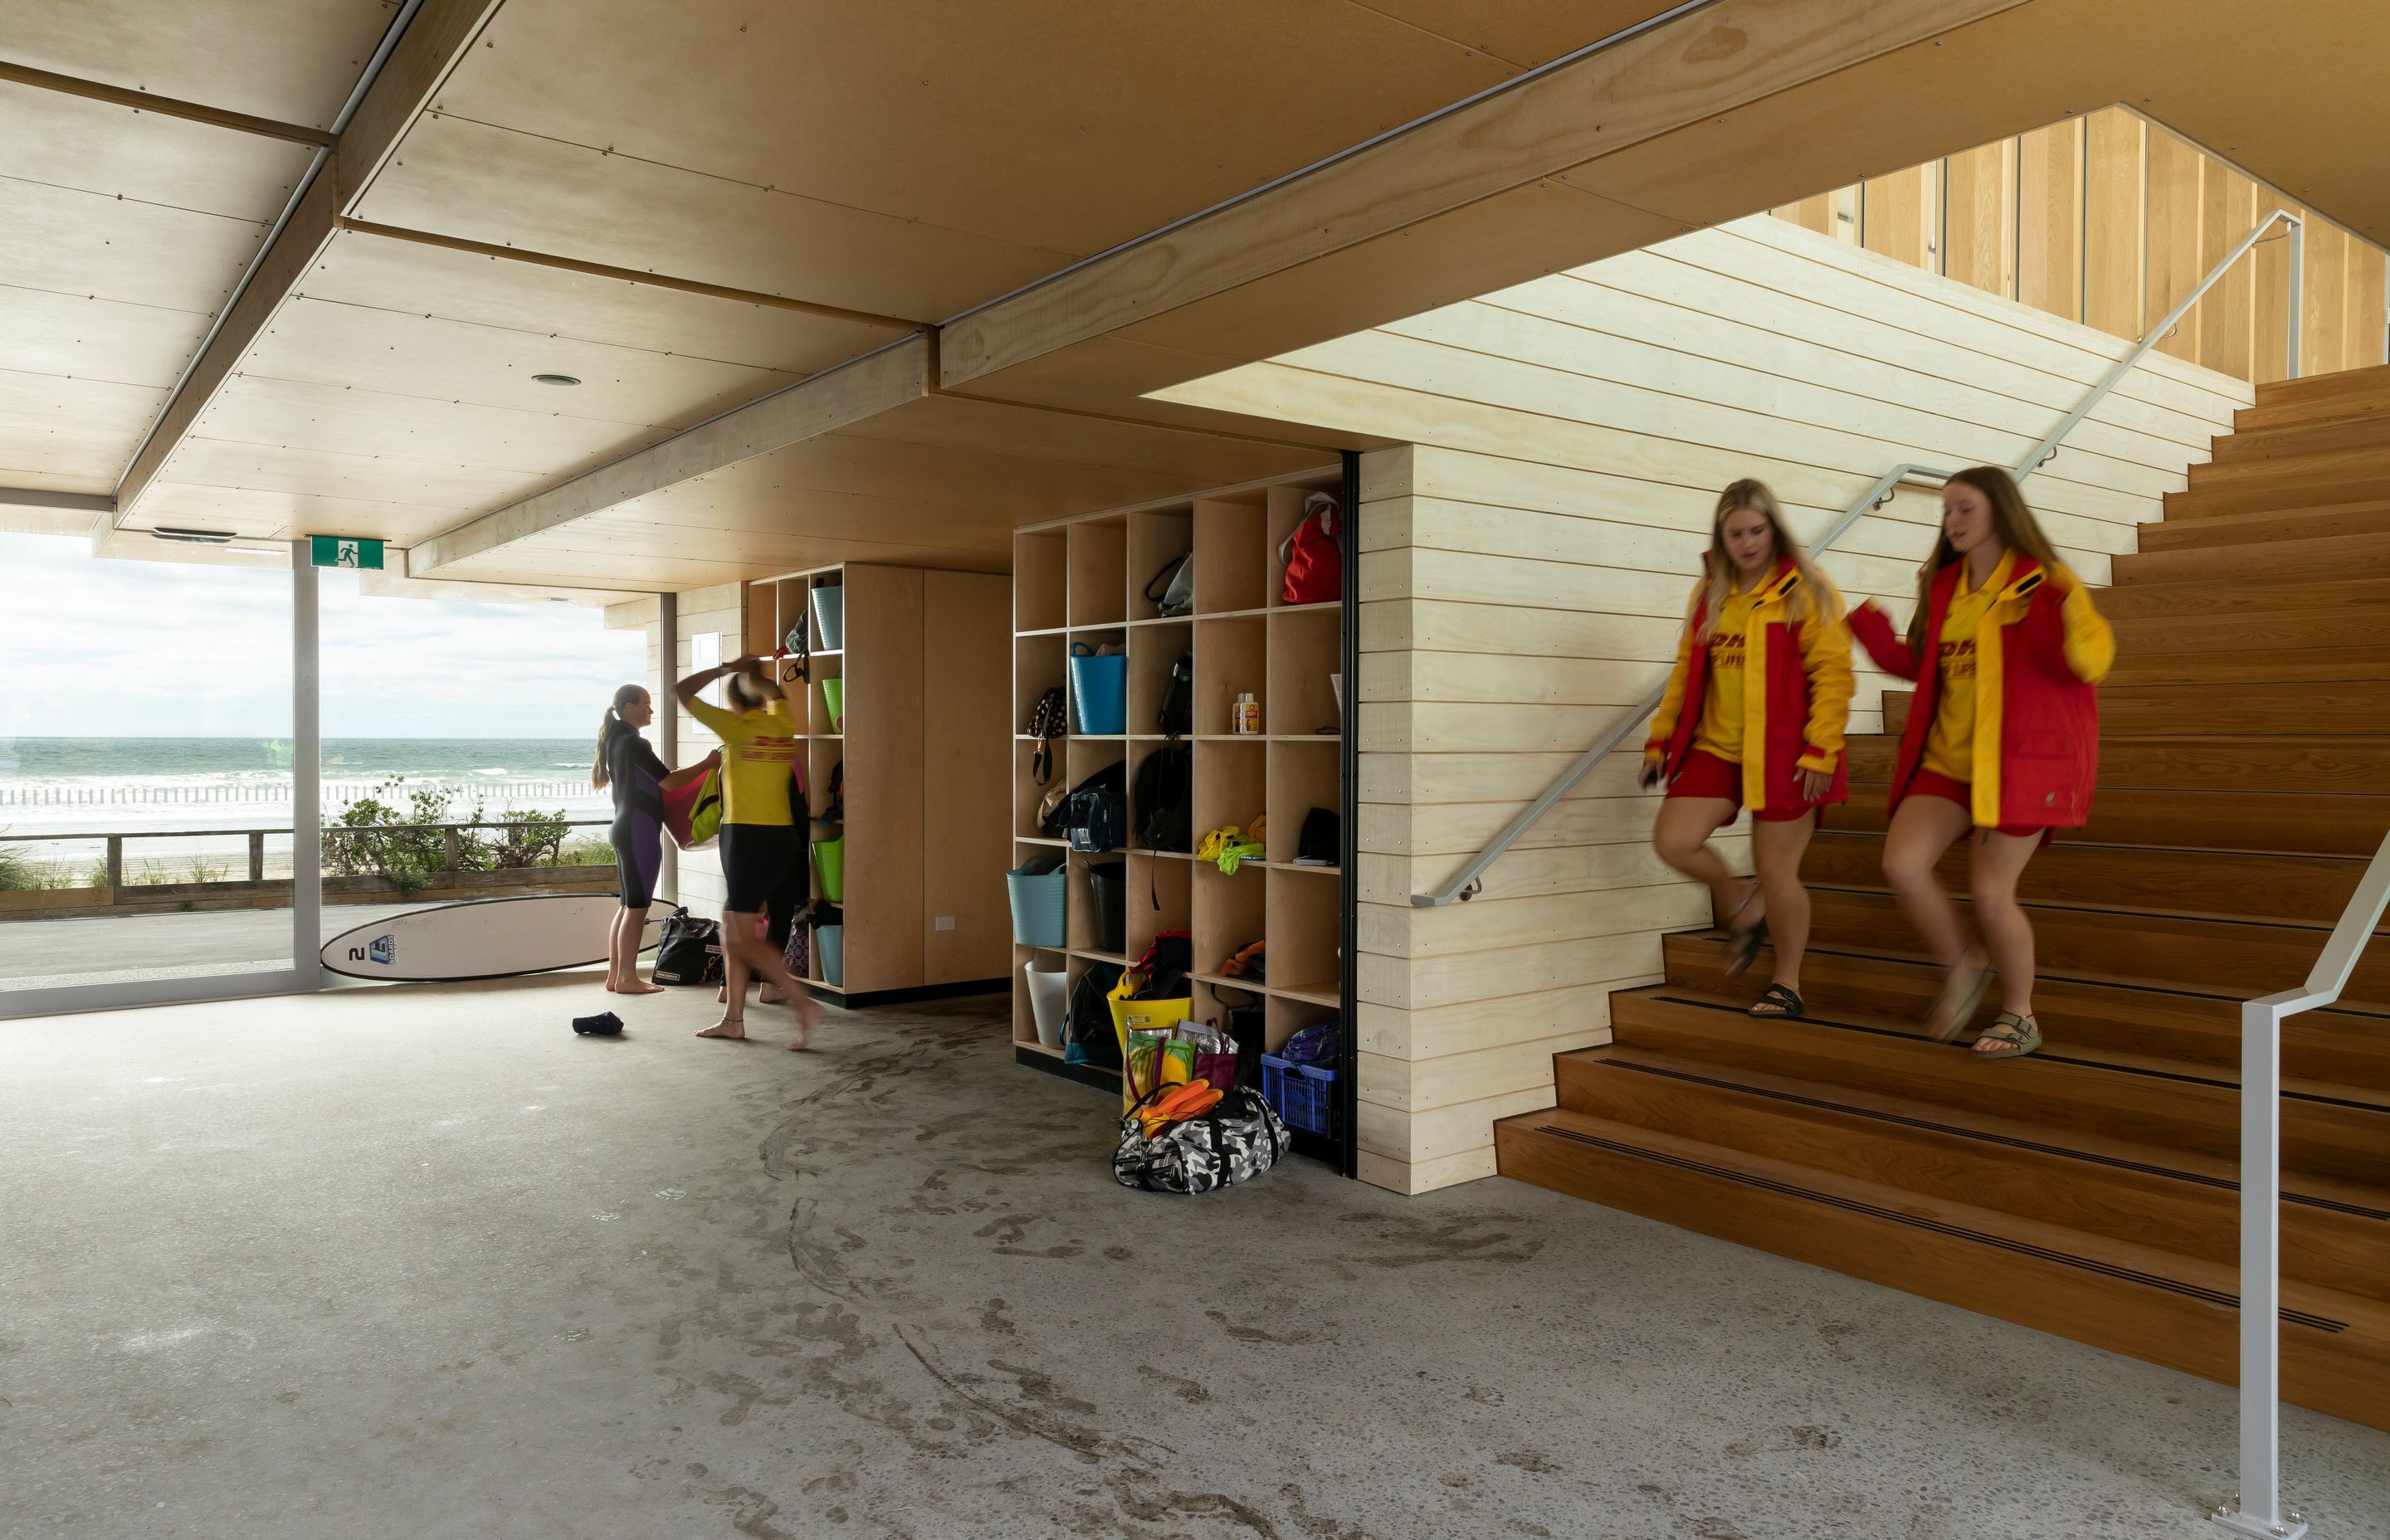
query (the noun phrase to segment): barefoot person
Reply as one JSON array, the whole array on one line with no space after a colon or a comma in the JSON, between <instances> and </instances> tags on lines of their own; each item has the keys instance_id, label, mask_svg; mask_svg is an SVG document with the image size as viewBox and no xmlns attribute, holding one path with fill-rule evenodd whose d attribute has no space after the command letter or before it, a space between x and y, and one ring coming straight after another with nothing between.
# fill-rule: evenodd
<instances>
[{"instance_id":1,"label":"barefoot person","mask_svg":"<svg viewBox=\"0 0 2390 1540\"><path fill-rule=\"evenodd\" d=\"M650 694L639 685L620 686L601 723L591 775L592 789L612 789L615 815L610 836L618 859L619 908L610 929L608 992L626 994L661 993L662 987L640 980L636 967L647 917L661 864L663 812L661 793L718 764L719 753L680 772L669 772L640 734L654 717Z\"/></svg>"},{"instance_id":2,"label":"barefoot person","mask_svg":"<svg viewBox=\"0 0 2390 1540\"><path fill-rule=\"evenodd\" d=\"M2114 663L2114 635L2079 580L2060 562L2007 471L1978 467L1954 474L1943 491L1943 533L1921 575L1919 604L1904 637L1870 601L1852 614L1852 630L1882 668L1919 684L1893 769L1883 869L1915 928L1947 974L1926 1023L1932 1035L1947 1042L1968 1025L1997 970L2000 1012L1972 1045L1981 1057L2022 1057L2044 1041L2034 1012L2035 949L2032 929L2015 896L2021 872L2052 829L2086 824L2099 765L2096 686ZM1935 880L1934 868L1950 845L1972 831L1971 892L1984 948L1967 945L1954 906Z\"/></svg>"},{"instance_id":3,"label":"barefoot person","mask_svg":"<svg viewBox=\"0 0 2390 1540\"><path fill-rule=\"evenodd\" d=\"M794 807L796 745L789 703L777 681L759 660L749 657L686 677L675 689L697 721L713 730L723 742L724 815L718 839L727 893L721 920L726 978L724 1019L698 1035L743 1039L746 987L752 973L779 986L796 1017L797 1034L790 1048L804 1048L822 1010L789 971L780 955L758 938L758 921L790 868L803 855ZM716 707L698 698L704 687L724 676L731 710Z\"/></svg>"},{"instance_id":4,"label":"barefoot person","mask_svg":"<svg viewBox=\"0 0 2390 1540\"><path fill-rule=\"evenodd\" d=\"M1793 1020L1805 1012L1799 982L1811 909L1798 873L1822 804L1847 800L1844 736L1853 685L1849 635L1839 594L1809 563L1784 525L1777 500L1762 482L1746 479L1729 485L1717 500L1704 577L1696 584L1665 695L1651 725L1641 779L1647 788L1665 778L1668 789L1655 826L1654 849L1671 867L1705 884L1729 933L1728 976L1744 970L1773 934L1775 964L1770 986L1750 1008L1752 1016ZM1745 805L1752 811L1755 885L1746 893L1707 841Z\"/></svg>"}]
</instances>

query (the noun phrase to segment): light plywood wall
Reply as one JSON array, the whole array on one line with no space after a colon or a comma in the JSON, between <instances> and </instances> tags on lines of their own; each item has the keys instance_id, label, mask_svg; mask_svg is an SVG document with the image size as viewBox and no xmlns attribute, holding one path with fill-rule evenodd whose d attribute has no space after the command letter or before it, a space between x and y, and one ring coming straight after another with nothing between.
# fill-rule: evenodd
<instances>
[{"instance_id":1,"label":"light plywood wall","mask_svg":"<svg viewBox=\"0 0 2390 1540\"><path fill-rule=\"evenodd\" d=\"M1662 934L1709 922L1706 896L1662 868L1648 848L1654 800L1635 789L1636 754L1614 755L1488 874L1483 897L1444 909L1414 909L1408 895L1438 885L1656 682L1667 667L1718 487L1744 474L1769 481L1805 537L1818 531L1894 463L2015 463L2127 349L2121 340L1762 215L1176 389L1170 398L1406 442L1363 459L1360 543L1359 1102L1363 1175L1397 1191L1421 1191L1491 1174L1495 1120L1550 1105L1553 1053L1607 1040L1609 992L1660 978ZM2253 393L2247 385L2173 358L2154 357L2091 417L2027 493L2068 561L2096 584ZM1917 491L1859 525L1822 564L1849 597L1880 597L1903 619L1939 512L1935 496ZM1852 728L1879 729L1882 676L1863 674Z\"/></svg>"},{"instance_id":2,"label":"light plywood wall","mask_svg":"<svg viewBox=\"0 0 2390 1540\"><path fill-rule=\"evenodd\" d=\"M2317 374L2381 364L2385 358L2384 250L2248 176L2228 160L2119 106L1778 208L1778 218L2116 336L2134 340L2168 313L2262 216L2282 207L2306 220L2301 373ZM2226 276L2159 346L2172 355L2256 383L2281 379L2285 370L2287 248L2279 231Z\"/></svg>"}]
</instances>

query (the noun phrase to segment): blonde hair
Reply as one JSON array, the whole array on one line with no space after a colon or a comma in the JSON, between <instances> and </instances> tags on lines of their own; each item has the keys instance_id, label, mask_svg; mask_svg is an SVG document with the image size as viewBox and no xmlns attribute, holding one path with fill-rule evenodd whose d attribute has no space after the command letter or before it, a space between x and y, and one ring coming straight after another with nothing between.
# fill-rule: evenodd
<instances>
[{"instance_id":1,"label":"blonde hair","mask_svg":"<svg viewBox=\"0 0 2390 1540\"><path fill-rule=\"evenodd\" d=\"M1965 485L1983 494L1991 507L1995 533L2007 548L2036 558L2047 571L2055 571L2061 565L2054 549L2024 499L2011 473L2001 468L1985 466L1966 468L1951 474L1945 485ZM1938 536L1931 558L1920 573L1918 601L1906 635L1912 651L1923 648L1933 583L1942 569L1960 558L1948 541L1946 525Z\"/></svg>"},{"instance_id":2,"label":"blonde hair","mask_svg":"<svg viewBox=\"0 0 2390 1540\"><path fill-rule=\"evenodd\" d=\"M1797 622L1819 615L1838 621L1843 613L1839 597L1810 561L1786 526L1780 503L1765 482L1748 478L1734 481L1722 491L1715 506L1706 573L1700 594L1703 617L1701 641L1732 593L1738 571L1726 547L1723 528L1726 520L1738 510L1748 508L1762 515L1769 526L1779 561L1790 558L1803 580L1787 598L1787 620Z\"/></svg>"}]
</instances>

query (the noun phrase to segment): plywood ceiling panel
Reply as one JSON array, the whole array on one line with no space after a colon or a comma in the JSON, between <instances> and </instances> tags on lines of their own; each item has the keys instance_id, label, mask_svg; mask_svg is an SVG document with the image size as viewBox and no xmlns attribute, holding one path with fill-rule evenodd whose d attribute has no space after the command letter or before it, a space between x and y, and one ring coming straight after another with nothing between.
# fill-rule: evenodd
<instances>
[{"instance_id":1,"label":"plywood ceiling panel","mask_svg":"<svg viewBox=\"0 0 2390 1540\"><path fill-rule=\"evenodd\" d=\"M0 446L0 482L12 487L100 495L107 495L115 484L113 476L96 476L45 469L37 467L10 465L5 446ZM43 511L0 505L0 518L18 519ZM11 533L41 533L17 525L10 525ZM84 514L78 516L87 528L93 515Z\"/></svg>"},{"instance_id":2,"label":"plywood ceiling panel","mask_svg":"<svg viewBox=\"0 0 2390 1540\"><path fill-rule=\"evenodd\" d=\"M249 533L337 533L379 537L404 543L428 531L446 527L469 511L463 507L443 507L269 490L248 490L161 481L144 501L135 522L145 527L233 528Z\"/></svg>"},{"instance_id":3,"label":"plywood ceiling panel","mask_svg":"<svg viewBox=\"0 0 2390 1540\"><path fill-rule=\"evenodd\" d=\"M1661 0L1518 0L1503 6L1488 6L1474 0L1361 0L1368 7L1521 68L1533 68L1585 46L1671 7Z\"/></svg>"},{"instance_id":4,"label":"plywood ceiling panel","mask_svg":"<svg viewBox=\"0 0 2390 1540\"><path fill-rule=\"evenodd\" d=\"M265 225L276 215L310 160L310 151L294 144L8 82L0 82L0 174Z\"/></svg>"},{"instance_id":5,"label":"plywood ceiling panel","mask_svg":"<svg viewBox=\"0 0 2390 1540\"><path fill-rule=\"evenodd\" d=\"M739 366L356 305L299 298L286 304L243 362L245 375L377 391L417 399L584 419L623 427L679 428L792 382L799 377ZM578 387L553 387L533 381L542 371L580 379Z\"/></svg>"},{"instance_id":6,"label":"plywood ceiling panel","mask_svg":"<svg viewBox=\"0 0 2390 1540\"><path fill-rule=\"evenodd\" d=\"M910 319L931 320L1065 265L1072 254L984 237L451 118L426 116L408 133L394 159L363 199L357 216L373 222L572 256L577 259Z\"/></svg>"},{"instance_id":7,"label":"plywood ceiling panel","mask_svg":"<svg viewBox=\"0 0 2390 1540\"><path fill-rule=\"evenodd\" d=\"M10 284L212 314L224 303L265 231L260 224L0 176L0 272Z\"/></svg>"},{"instance_id":8,"label":"plywood ceiling panel","mask_svg":"<svg viewBox=\"0 0 2390 1540\"><path fill-rule=\"evenodd\" d=\"M802 374L814 372L880 345L892 335L884 329L360 234L342 233L303 278L298 291L309 297L505 328Z\"/></svg>"},{"instance_id":9,"label":"plywood ceiling panel","mask_svg":"<svg viewBox=\"0 0 2390 1540\"><path fill-rule=\"evenodd\" d=\"M156 388L0 369L0 467L109 479L125 461L163 400L163 392Z\"/></svg>"},{"instance_id":10,"label":"plywood ceiling panel","mask_svg":"<svg viewBox=\"0 0 2390 1540\"><path fill-rule=\"evenodd\" d=\"M520 495L559 476L572 474L662 436L657 429L604 420L488 407L250 375L232 379L212 403L195 430L209 437L262 445L286 445L362 456L382 456L446 463L506 474L508 496Z\"/></svg>"},{"instance_id":11,"label":"plywood ceiling panel","mask_svg":"<svg viewBox=\"0 0 2390 1540\"><path fill-rule=\"evenodd\" d=\"M508 499L525 480L520 474L467 467L448 460L419 460L263 444L194 436L176 448L166 480L225 488L243 488L333 496L449 510L490 507Z\"/></svg>"},{"instance_id":12,"label":"plywood ceiling panel","mask_svg":"<svg viewBox=\"0 0 2390 1540\"><path fill-rule=\"evenodd\" d=\"M0 58L40 69L314 127L328 128L396 10L391 0L79 0L73 4L19 3L0 7Z\"/></svg>"},{"instance_id":13,"label":"plywood ceiling panel","mask_svg":"<svg viewBox=\"0 0 2390 1540\"><path fill-rule=\"evenodd\" d=\"M739 0L690 0L664 8L643 0L509 0L435 101L442 110L568 143L1019 246L1090 253L1275 178L1510 76L1507 65L1367 6L1272 0L1214 0L1202 5L1088 6L1080 0L894 0L881 5L758 6ZM1552 2L1477 5L1500 19Z\"/></svg>"},{"instance_id":14,"label":"plywood ceiling panel","mask_svg":"<svg viewBox=\"0 0 2390 1540\"><path fill-rule=\"evenodd\" d=\"M209 323L206 314L0 284L0 366L42 374L95 378L162 389L171 387Z\"/></svg>"}]
</instances>

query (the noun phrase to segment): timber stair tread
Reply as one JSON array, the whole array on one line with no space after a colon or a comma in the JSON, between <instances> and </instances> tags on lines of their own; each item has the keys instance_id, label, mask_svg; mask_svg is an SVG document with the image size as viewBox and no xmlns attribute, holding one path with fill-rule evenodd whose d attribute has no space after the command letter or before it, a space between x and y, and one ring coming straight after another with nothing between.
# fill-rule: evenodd
<instances>
[{"instance_id":1,"label":"timber stair tread","mask_svg":"<svg viewBox=\"0 0 2390 1540\"><path fill-rule=\"evenodd\" d=\"M2223 792L2262 795L2376 795L2390 799L2390 738L2323 735L2294 740L2270 737L2232 738L2204 733L2192 736L2152 736L2102 745L2098 788L2100 797L2119 790ZM1890 778L1897 745L1896 734L1865 734L1847 739L1854 802L1865 786L1880 799ZM2390 801L2384 801L2384 825L2390 828Z\"/></svg>"},{"instance_id":2,"label":"timber stair tread","mask_svg":"<svg viewBox=\"0 0 2390 1540\"><path fill-rule=\"evenodd\" d=\"M2390 415L2377 409L2345 416L2290 423L2233 432L2215 439L2211 458L2217 465L2252 464L2371 448L2390 450Z\"/></svg>"},{"instance_id":3,"label":"timber stair tread","mask_svg":"<svg viewBox=\"0 0 2390 1540\"><path fill-rule=\"evenodd\" d=\"M2377 609L2390 605L2390 578L2368 571L2335 578L2255 579L2189 584L2135 584L2102 590L2095 596L2095 604L2106 619L2194 615L2230 617L2359 606Z\"/></svg>"},{"instance_id":4,"label":"timber stair tread","mask_svg":"<svg viewBox=\"0 0 2390 1540\"><path fill-rule=\"evenodd\" d=\"M2277 579L2329 580L2352 572L2379 572L2390 559L2390 528L2354 533L2281 537L2253 544L2169 547L2115 556L2112 560L2113 583L2136 588L2193 583L2242 583Z\"/></svg>"},{"instance_id":5,"label":"timber stair tread","mask_svg":"<svg viewBox=\"0 0 2390 1540\"><path fill-rule=\"evenodd\" d=\"M2122 650L2104 686L2168 685L2390 681L2390 639L2381 643L2312 648L2286 648L2251 649L2236 652L2168 652L2153 649Z\"/></svg>"},{"instance_id":6,"label":"timber stair tread","mask_svg":"<svg viewBox=\"0 0 2390 1540\"><path fill-rule=\"evenodd\" d=\"M2390 501L2339 508L2308 509L2209 520L2162 520L2139 527L2139 552L2225 548L2281 540L2298 540L2390 532Z\"/></svg>"},{"instance_id":7,"label":"timber stair tread","mask_svg":"<svg viewBox=\"0 0 2390 1540\"><path fill-rule=\"evenodd\" d=\"M1509 1118L1496 1126L1502 1170L1515 1177L2026 1325L2217 1379L2229 1377L2237 1328L2237 1273L2229 1265L2034 1219L1591 1115L1558 1109ZM2380 1301L2287 1277L2281 1288L2286 1399L2379 1424L2390 1379L2390 1308Z\"/></svg>"},{"instance_id":8,"label":"timber stair tread","mask_svg":"<svg viewBox=\"0 0 2390 1540\"><path fill-rule=\"evenodd\" d=\"M2178 738L2195 725L2232 737L2306 737L2320 724L2331 724L2348 735L2390 738L2390 692L2370 687L2364 679L2269 683L2105 685L2100 694L2102 747L2116 739L2144 737ZM1906 725L1915 691L1885 688L1881 701L1888 731Z\"/></svg>"},{"instance_id":9,"label":"timber stair tread","mask_svg":"<svg viewBox=\"0 0 2390 1540\"><path fill-rule=\"evenodd\" d=\"M2266 853L2371 856L2390 821L2390 801L2378 794L2124 788L2101 789L2094 797L2088 822L2082 828L2056 830L2055 842L2087 841L2112 845ZM1828 808L1823 827L1840 830L1883 831L1888 783L1853 782L1850 802Z\"/></svg>"}]
</instances>

